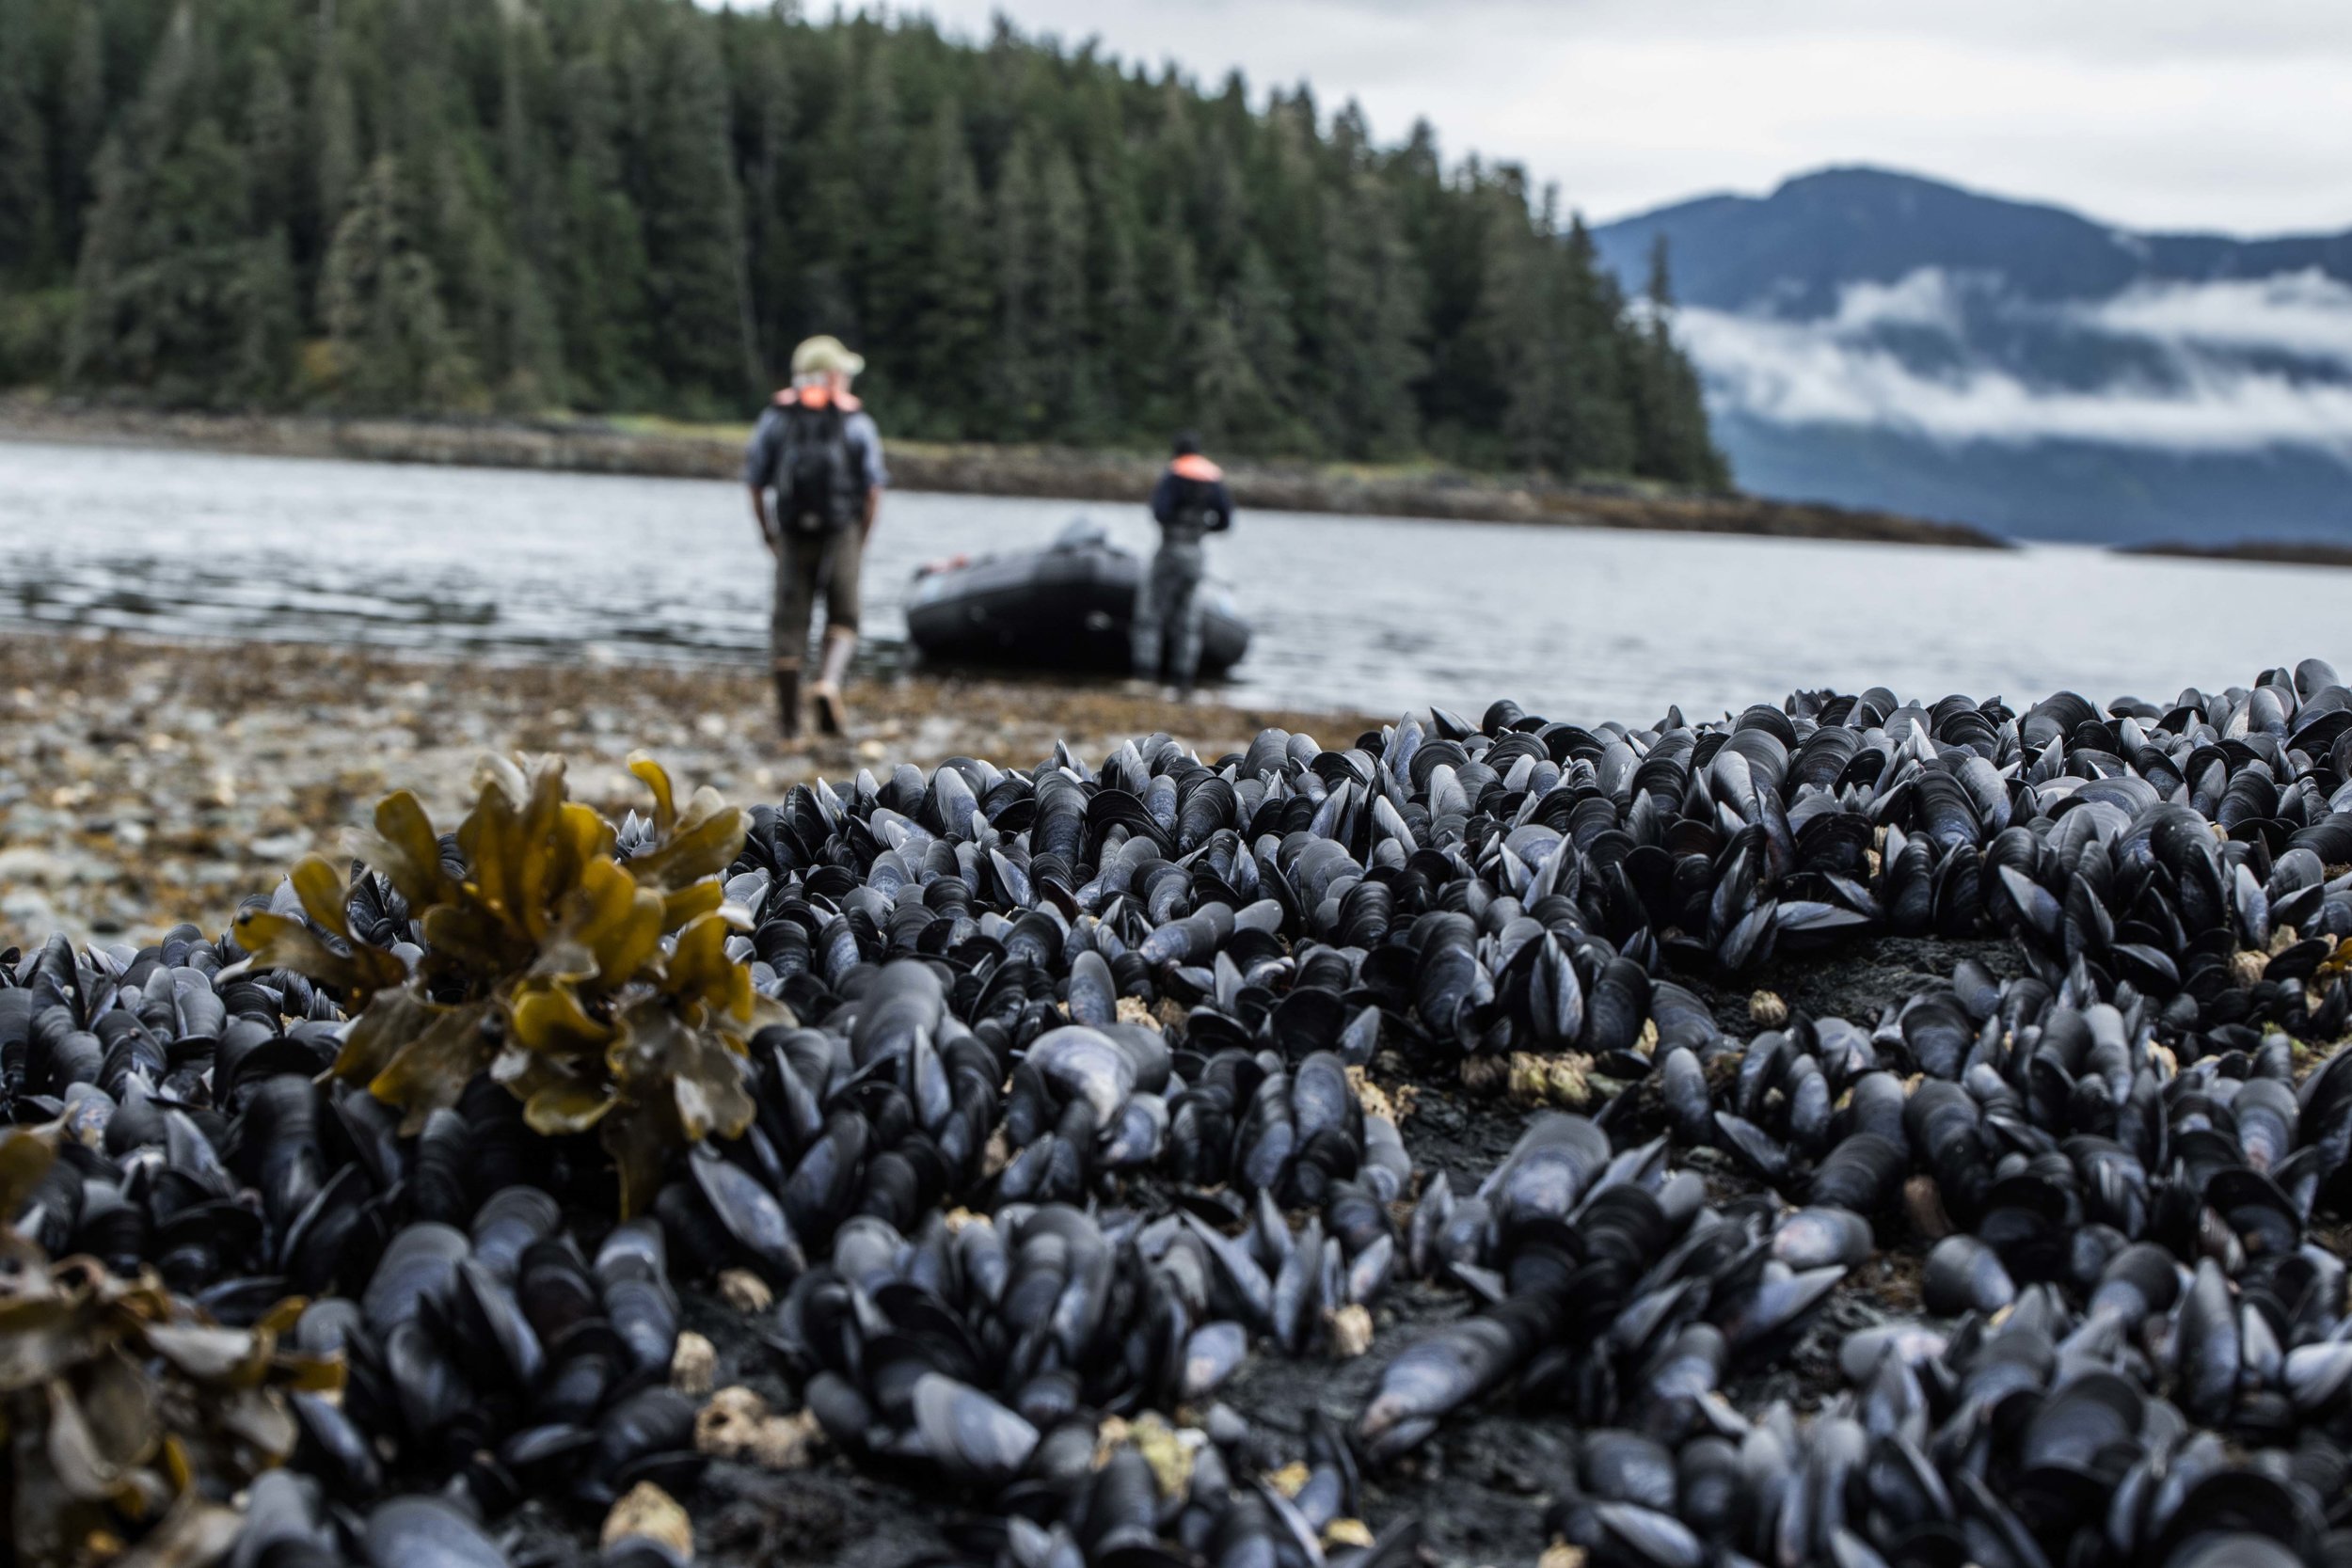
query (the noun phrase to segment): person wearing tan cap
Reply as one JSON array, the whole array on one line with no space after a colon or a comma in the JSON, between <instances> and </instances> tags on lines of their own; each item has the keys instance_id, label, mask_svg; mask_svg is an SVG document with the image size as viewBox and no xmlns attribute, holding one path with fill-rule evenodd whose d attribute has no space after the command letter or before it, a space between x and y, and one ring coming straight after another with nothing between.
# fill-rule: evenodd
<instances>
[{"instance_id":1,"label":"person wearing tan cap","mask_svg":"<svg viewBox=\"0 0 2352 1568\"><path fill-rule=\"evenodd\" d=\"M792 357L792 386L777 393L755 425L745 457L743 476L763 537L775 560L775 594L771 627L771 655L782 734L789 741L801 736L801 687L816 598L821 593L825 607L818 675L807 690L819 728L829 736L846 733L847 714L840 690L859 635L859 565L888 478L877 426L849 388L866 362L832 336L817 336L800 343Z\"/></svg>"}]
</instances>

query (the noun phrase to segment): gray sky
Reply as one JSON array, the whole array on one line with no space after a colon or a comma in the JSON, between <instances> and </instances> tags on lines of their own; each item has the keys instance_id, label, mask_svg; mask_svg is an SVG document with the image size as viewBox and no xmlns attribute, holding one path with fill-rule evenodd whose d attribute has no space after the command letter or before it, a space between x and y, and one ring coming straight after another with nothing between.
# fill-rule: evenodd
<instances>
[{"instance_id":1,"label":"gray sky","mask_svg":"<svg viewBox=\"0 0 2352 1568\"><path fill-rule=\"evenodd\" d=\"M1211 82L1238 65L1256 91L1307 78L1327 108L1358 98L1383 141L1399 139L1418 115L1436 124L1447 151L1520 160L1595 220L1714 190L1765 191L1786 175L1834 163L1867 162L1913 170L2004 194L2059 202L2130 227L2265 233L2352 228L2352 2L2323 0L929 0L921 7L951 30L979 37L1001 9L1026 32L1057 34L1071 44L1093 35L1124 58L1177 63Z\"/></svg>"}]
</instances>

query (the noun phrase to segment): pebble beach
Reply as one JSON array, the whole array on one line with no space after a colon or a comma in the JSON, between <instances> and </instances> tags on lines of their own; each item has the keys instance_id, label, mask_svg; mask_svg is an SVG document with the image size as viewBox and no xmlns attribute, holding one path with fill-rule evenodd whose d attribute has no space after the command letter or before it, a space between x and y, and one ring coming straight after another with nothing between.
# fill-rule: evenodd
<instances>
[{"instance_id":1,"label":"pebble beach","mask_svg":"<svg viewBox=\"0 0 2352 1568\"><path fill-rule=\"evenodd\" d=\"M146 941L183 919L212 927L305 852L333 853L376 799L395 787L413 791L437 820L453 821L471 799L474 768L484 753L562 752L576 793L616 817L643 799L624 762L632 750L649 750L690 784L710 784L731 800L775 800L795 783L904 762L928 768L951 755L1041 758L1060 740L1091 754L1132 736L1166 728L1207 754L1241 744L1265 724L1306 730L1343 746L1374 720L1198 702L1178 707L1111 686L910 674L852 684L853 736L785 748L774 734L768 686L758 671L596 662L489 662L283 641L210 642L0 633L0 947L61 929L79 940Z\"/></svg>"}]
</instances>

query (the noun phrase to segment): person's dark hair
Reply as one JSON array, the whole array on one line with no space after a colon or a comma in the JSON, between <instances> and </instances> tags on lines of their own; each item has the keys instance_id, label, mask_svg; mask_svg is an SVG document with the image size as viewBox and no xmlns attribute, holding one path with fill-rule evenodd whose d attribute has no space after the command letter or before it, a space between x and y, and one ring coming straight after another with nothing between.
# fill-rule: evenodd
<instances>
[{"instance_id":1,"label":"person's dark hair","mask_svg":"<svg viewBox=\"0 0 2352 1568\"><path fill-rule=\"evenodd\" d=\"M1175 436L1172 446L1172 455L1176 456L1198 455L1200 451L1198 436L1188 432Z\"/></svg>"}]
</instances>

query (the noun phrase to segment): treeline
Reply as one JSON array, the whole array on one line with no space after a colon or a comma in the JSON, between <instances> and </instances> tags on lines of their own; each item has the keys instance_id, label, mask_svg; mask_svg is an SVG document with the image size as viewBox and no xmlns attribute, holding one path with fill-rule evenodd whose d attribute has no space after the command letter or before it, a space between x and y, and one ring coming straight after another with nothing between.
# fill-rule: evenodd
<instances>
[{"instance_id":1,"label":"treeline","mask_svg":"<svg viewBox=\"0 0 2352 1568\"><path fill-rule=\"evenodd\" d=\"M559 408L739 417L771 387L803 335L832 330L868 355L863 391L896 435L1135 446L1188 425L1225 450L1262 455L1404 459L1724 483L1692 371L1660 321L1597 267L1582 230L1511 166L1443 164L1425 128L1397 148L1375 147L1353 106L1327 116L1302 88L1253 108L1238 77L1217 90L1001 31L982 47L946 39L922 21L803 21L794 10L713 10L673 0L0 0L0 383L43 383L185 405L538 412Z\"/></svg>"}]
</instances>

